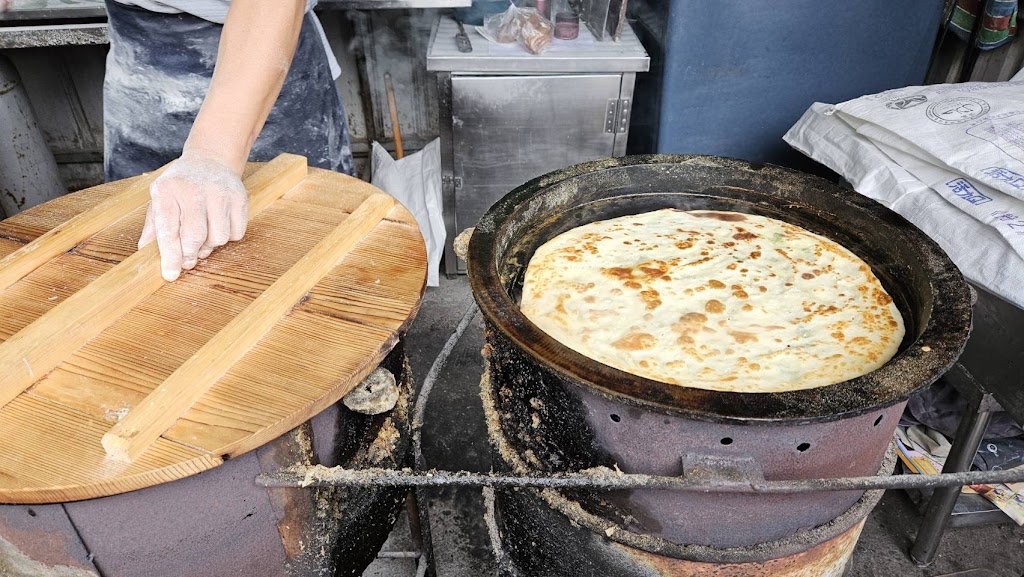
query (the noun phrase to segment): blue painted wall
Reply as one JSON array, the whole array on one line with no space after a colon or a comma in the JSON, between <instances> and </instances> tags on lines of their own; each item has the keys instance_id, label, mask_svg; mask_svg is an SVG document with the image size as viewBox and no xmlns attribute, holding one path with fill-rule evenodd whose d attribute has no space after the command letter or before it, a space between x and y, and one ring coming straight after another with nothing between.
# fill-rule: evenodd
<instances>
[{"instance_id":1,"label":"blue painted wall","mask_svg":"<svg viewBox=\"0 0 1024 577\"><path fill-rule=\"evenodd\" d=\"M784 164L801 164L800 156L780 139L813 101L838 102L892 88L923 83L941 18L943 0L773 0L636 0L641 11L647 11L648 30L640 32L657 62L654 74L662 74L638 85L637 101L639 122L657 110L646 129L654 133L636 135L639 146L663 153L702 153Z\"/></svg>"}]
</instances>

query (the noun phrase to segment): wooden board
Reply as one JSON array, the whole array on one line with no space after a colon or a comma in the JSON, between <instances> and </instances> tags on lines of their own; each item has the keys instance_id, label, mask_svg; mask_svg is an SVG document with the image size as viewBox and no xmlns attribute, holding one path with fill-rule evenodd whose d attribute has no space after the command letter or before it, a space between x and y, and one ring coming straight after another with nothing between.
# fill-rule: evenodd
<instances>
[{"instance_id":1,"label":"wooden board","mask_svg":"<svg viewBox=\"0 0 1024 577\"><path fill-rule=\"evenodd\" d=\"M26 390L42 375L49 373L68 357L165 284L160 272L160 255L155 243L150 243L122 261L0 344L0 365L6 369L0 376L0 409ZM148 180L144 180L65 222L0 261L0 290L7 288L30 272L83 242L127 213L148 204L149 190ZM249 194L249 221L254 218L288 191L304 180L308 174L306 159L297 155L282 154L246 179L244 183Z\"/></svg>"},{"instance_id":2,"label":"wooden board","mask_svg":"<svg viewBox=\"0 0 1024 577\"><path fill-rule=\"evenodd\" d=\"M130 463L107 458L100 439L132 408L155 389L347 217L365 198L380 191L360 180L312 168L306 179L253 219L243 241L223 247L178 280L160 287L0 410L0 503L38 503L68 501L121 493L192 475L261 445L300 424L339 399L377 366L415 317L424 288L426 257L422 239L412 216L400 204L341 260L292 311L282 318L139 458ZM135 210L69 251L51 260L0 293L0 339L4 341L134 252L146 208ZM132 184L130 179L74 193L0 222L0 258ZM247 176L258 167L250 164Z\"/></svg>"}]
</instances>

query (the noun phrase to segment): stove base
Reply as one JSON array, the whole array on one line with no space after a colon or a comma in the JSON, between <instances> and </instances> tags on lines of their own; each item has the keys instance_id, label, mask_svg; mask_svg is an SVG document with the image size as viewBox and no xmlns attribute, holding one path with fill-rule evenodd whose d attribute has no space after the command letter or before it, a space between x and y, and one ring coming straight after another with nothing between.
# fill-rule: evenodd
<instances>
[{"instance_id":1,"label":"stove base","mask_svg":"<svg viewBox=\"0 0 1024 577\"><path fill-rule=\"evenodd\" d=\"M263 488L254 483L256 476L298 463L340 464L346 467L409 467L413 376L401 343L382 363L399 380L401 395L393 410L373 417L350 412L339 404L276 440L203 473L142 490L84 501L38 505L0 505L0 575L87 577L177 577L183 575L257 575L264 577L360 576L375 557L405 505L406 489L387 487L325 488Z\"/></svg>"},{"instance_id":2,"label":"stove base","mask_svg":"<svg viewBox=\"0 0 1024 577\"><path fill-rule=\"evenodd\" d=\"M870 493L842 517L830 524L787 539L738 550L693 547L693 558L685 559L656 553L619 542L616 538L621 530L610 524L605 532L594 532L578 519L552 507L551 499L563 499L553 492L525 489L486 495L486 515L501 577L574 577L578 575L600 575L608 577L662 576L725 577L842 577L856 546L867 515L880 497L880 492ZM738 555L764 559L733 562L725 561ZM796 552L786 552L802 546L806 548ZM852 526L842 529L852 519ZM641 540L646 536L633 534Z\"/></svg>"}]
</instances>

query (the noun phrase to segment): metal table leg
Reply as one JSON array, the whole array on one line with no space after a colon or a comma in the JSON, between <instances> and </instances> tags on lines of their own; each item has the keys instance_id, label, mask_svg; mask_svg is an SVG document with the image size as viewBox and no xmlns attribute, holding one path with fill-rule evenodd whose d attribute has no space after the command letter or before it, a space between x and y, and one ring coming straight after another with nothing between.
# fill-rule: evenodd
<instances>
[{"instance_id":1,"label":"metal table leg","mask_svg":"<svg viewBox=\"0 0 1024 577\"><path fill-rule=\"evenodd\" d=\"M941 539L950 521L950 517L961 488L957 487L936 488L931 498L910 553L912 560L920 567L928 566L933 562ZM968 471L979 448L992 416L991 403L985 402L987 395L978 395L970 401L969 409L961 420L943 469L943 473Z\"/></svg>"}]
</instances>

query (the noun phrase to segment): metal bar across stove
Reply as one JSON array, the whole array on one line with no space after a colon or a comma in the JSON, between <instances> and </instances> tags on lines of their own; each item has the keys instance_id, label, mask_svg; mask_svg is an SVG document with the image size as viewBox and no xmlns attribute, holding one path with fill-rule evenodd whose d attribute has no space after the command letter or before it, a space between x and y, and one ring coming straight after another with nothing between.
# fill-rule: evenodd
<instances>
[{"instance_id":1,"label":"metal bar across stove","mask_svg":"<svg viewBox=\"0 0 1024 577\"><path fill-rule=\"evenodd\" d=\"M371 468L358 470L320 467L294 467L271 474L262 474L255 479L259 485L269 487L370 486L376 485L422 487L485 486L502 488L529 487L564 489L616 490L641 488L699 492L762 493L795 493L821 491L920 489L985 484L1024 482L1024 466L1007 470L948 473L933 475L897 475L751 482L747 481L631 474L612 472L584 472L517 475L436 470L414 471Z\"/></svg>"}]
</instances>

